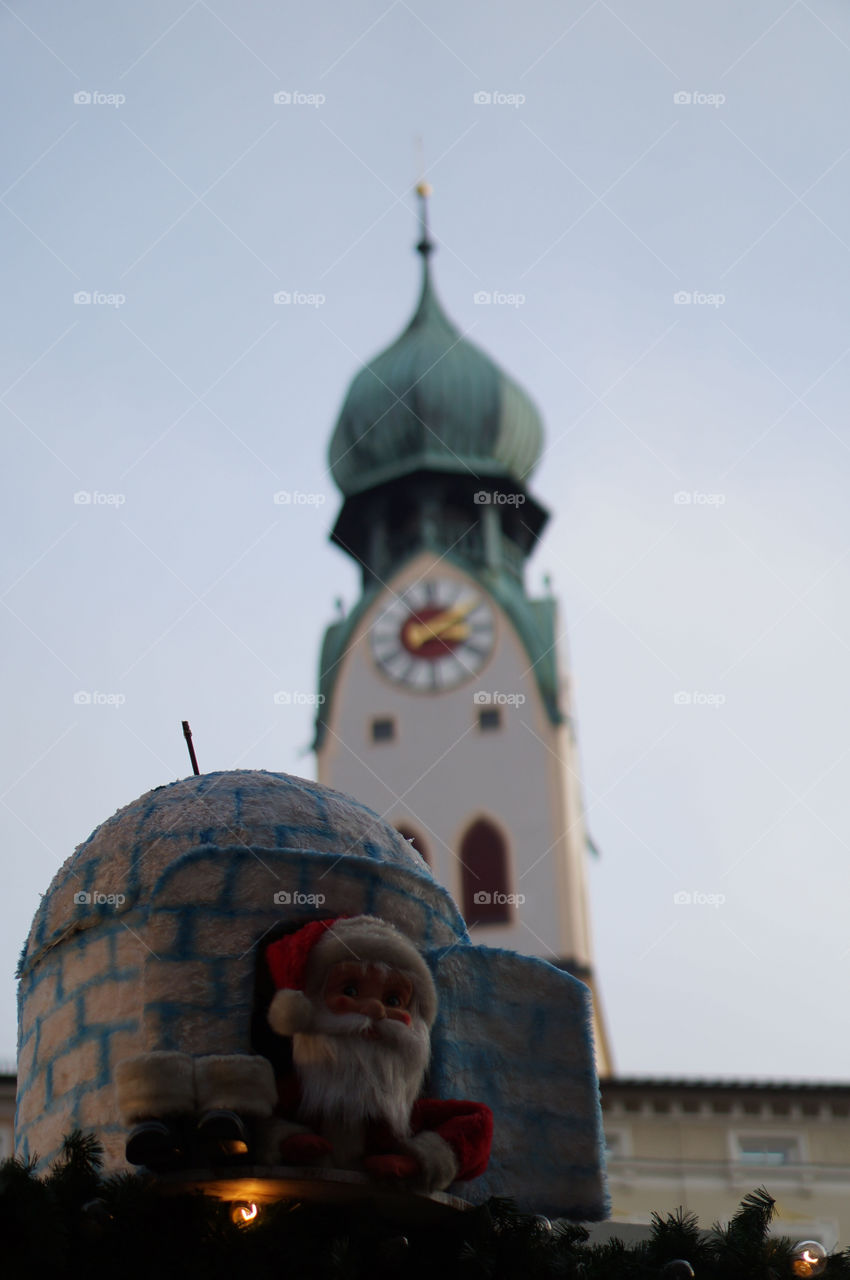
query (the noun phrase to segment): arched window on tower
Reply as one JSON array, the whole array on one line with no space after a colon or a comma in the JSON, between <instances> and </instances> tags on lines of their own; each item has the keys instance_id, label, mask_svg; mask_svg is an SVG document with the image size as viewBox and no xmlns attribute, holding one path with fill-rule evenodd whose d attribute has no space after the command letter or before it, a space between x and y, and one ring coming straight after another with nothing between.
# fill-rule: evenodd
<instances>
[{"instance_id":1,"label":"arched window on tower","mask_svg":"<svg viewBox=\"0 0 850 1280\"><path fill-rule=\"evenodd\" d=\"M431 863L428 851L427 846L421 836L408 825L404 824L398 824L396 828L400 835L407 840L422 858L426 865L430 867Z\"/></svg>"},{"instance_id":2,"label":"arched window on tower","mask_svg":"<svg viewBox=\"0 0 850 1280\"><path fill-rule=\"evenodd\" d=\"M482 818L476 820L467 830L462 840L460 852L463 900L463 915L468 925L485 925L511 923L513 909L509 899L508 866L506 842L500 831L491 821Z\"/></svg>"}]
</instances>

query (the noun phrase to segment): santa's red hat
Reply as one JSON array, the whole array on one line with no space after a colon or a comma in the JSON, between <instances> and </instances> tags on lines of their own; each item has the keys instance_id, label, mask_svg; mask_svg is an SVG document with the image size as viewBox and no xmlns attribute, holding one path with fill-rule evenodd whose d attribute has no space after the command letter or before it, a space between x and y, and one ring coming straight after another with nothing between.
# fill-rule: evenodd
<instances>
[{"instance_id":1,"label":"santa's red hat","mask_svg":"<svg viewBox=\"0 0 850 1280\"><path fill-rule=\"evenodd\" d=\"M389 923L376 917L365 916L341 917L312 922L271 944L266 951L267 963L277 991L268 1009L268 1023L276 1034L288 1036L311 1029L318 999L322 994L329 971L337 963L347 961L382 965L405 974L412 982L411 1012L432 1027L437 1011L437 995L433 977L421 954L411 941Z\"/></svg>"}]
</instances>

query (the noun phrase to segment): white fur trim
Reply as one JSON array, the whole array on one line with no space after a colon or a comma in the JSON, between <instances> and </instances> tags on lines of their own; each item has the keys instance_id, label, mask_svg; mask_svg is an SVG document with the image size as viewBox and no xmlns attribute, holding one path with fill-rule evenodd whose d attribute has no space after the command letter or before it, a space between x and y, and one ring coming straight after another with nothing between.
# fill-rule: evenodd
<instances>
[{"instance_id":1,"label":"white fur trim","mask_svg":"<svg viewBox=\"0 0 850 1280\"><path fill-rule=\"evenodd\" d=\"M117 1062L114 1074L119 1112L125 1125L129 1126L147 1119L195 1112L194 1060L187 1054L168 1051L156 1051Z\"/></svg>"},{"instance_id":2,"label":"white fur trim","mask_svg":"<svg viewBox=\"0 0 850 1280\"><path fill-rule=\"evenodd\" d=\"M433 1131L426 1131L417 1135L405 1143L405 1149L419 1161L422 1172L416 1184L418 1189L428 1192L445 1190L456 1178L459 1166L452 1148L440 1135Z\"/></svg>"},{"instance_id":3,"label":"white fur trim","mask_svg":"<svg viewBox=\"0 0 850 1280\"><path fill-rule=\"evenodd\" d=\"M414 943L388 922L372 916L358 916L348 919L340 919L318 940L311 951L307 966L305 991L312 999L321 995L329 969L335 964L347 961L371 962L385 965L405 973L411 978L414 988L413 1003L429 1029L435 1020L437 1009L437 992L430 970Z\"/></svg>"},{"instance_id":4,"label":"white fur trim","mask_svg":"<svg viewBox=\"0 0 850 1280\"><path fill-rule=\"evenodd\" d=\"M277 1094L272 1066L267 1059L258 1055L209 1055L194 1059L197 1109L203 1111L218 1109L230 1110L245 1116L270 1117L277 1099Z\"/></svg>"},{"instance_id":5,"label":"white fur trim","mask_svg":"<svg viewBox=\"0 0 850 1280\"><path fill-rule=\"evenodd\" d=\"M267 1018L269 1025L274 1032L281 1036L290 1036L310 1029L314 1013L313 1004L303 992L294 990L279 990L273 998L269 1007Z\"/></svg>"}]
</instances>

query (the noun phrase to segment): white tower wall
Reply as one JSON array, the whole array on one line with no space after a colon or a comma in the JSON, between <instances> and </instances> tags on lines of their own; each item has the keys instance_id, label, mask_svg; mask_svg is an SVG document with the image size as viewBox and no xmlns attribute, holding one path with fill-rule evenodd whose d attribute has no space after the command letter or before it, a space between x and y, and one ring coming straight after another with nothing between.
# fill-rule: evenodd
<instances>
[{"instance_id":1,"label":"white tower wall","mask_svg":"<svg viewBox=\"0 0 850 1280\"><path fill-rule=\"evenodd\" d=\"M569 726L554 726L547 715L527 653L505 612L488 596L496 622L492 652L477 676L445 691L413 692L385 676L373 659L370 630L391 599L427 577L449 578L480 596L484 590L475 578L430 552L423 552L403 568L362 619L336 672L324 737L318 756L318 781L355 796L395 825L414 831L426 848L434 874L463 908L462 870L458 856L465 831L477 817L487 818L501 830L507 843L509 891L519 896L508 923L473 926L474 941L591 969L592 961L584 864L586 845L575 746ZM390 741L373 742L370 727L377 717L395 721L395 737ZM477 715L484 705L501 709L501 728L481 731ZM600 1026L596 1027L599 1056L608 1058ZM476 692L491 696L487 704L475 701Z\"/></svg>"}]
</instances>

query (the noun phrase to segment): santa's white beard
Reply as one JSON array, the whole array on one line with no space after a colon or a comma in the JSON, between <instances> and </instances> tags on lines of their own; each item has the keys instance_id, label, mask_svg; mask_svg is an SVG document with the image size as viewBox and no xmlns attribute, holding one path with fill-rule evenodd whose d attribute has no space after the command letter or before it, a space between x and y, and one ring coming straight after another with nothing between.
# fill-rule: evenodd
<instances>
[{"instance_id":1,"label":"santa's white beard","mask_svg":"<svg viewBox=\"0 0 850 1280\"><path fill-rule=\"evenodd\" d=\"M430 1038L427 1026L416 1016L409 1027L396 1020L373 1021L358 1014L335 1014L321 1009L314 1020L315 1032L296 1034L293 1038L293 1060L300 1081L302 1098L298 1116L314 1126L319 1121L324 1130L360 1132L366 1121L384 1121L400 1139L410 1135L410 1110L419 1093L430 1056ZM366 1035L374 1029L378 1038Z\"/></svg>"}]
</instances>

